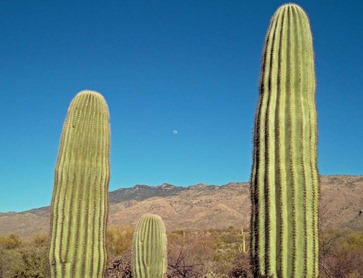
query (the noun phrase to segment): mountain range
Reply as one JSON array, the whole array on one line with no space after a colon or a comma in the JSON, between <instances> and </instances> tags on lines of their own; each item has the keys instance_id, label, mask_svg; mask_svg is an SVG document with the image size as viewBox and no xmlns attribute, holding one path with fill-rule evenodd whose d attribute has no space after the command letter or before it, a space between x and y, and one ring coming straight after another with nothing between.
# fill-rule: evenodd
<instances>
[{"instance_id":1,"label":"mountain range","mask_svg":"<svg viewBox=\"0 0 363 278\"><path fill-rule=\"evenodd\" d=\"M250 219L250 207L249 182L232 182L222 186L199 184L186 187L177 186L166 183L158 186L136 185L131 188L121 188L109 193L109 199L110 203L108 225L135 225L140 217L147 212L160 215L166 224L167 230L186 229L221 229L233 226L237 228L248 228ZM319 206L320 226L325 229L350 229L363 231L363 176L349 176L336 175L332 176L320 176L320 202ZM0 235L12 233L27 238L42 234L47 234L49 230L49 207L42 207L18 213L14 212L0 213Z\"/></svg>"}]
</instances>

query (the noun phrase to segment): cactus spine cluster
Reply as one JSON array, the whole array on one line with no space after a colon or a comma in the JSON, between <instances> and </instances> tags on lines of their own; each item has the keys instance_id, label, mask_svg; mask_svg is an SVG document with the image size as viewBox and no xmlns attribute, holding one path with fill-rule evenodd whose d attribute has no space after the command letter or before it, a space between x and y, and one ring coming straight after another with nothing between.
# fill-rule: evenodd
<instances>
[{"instance_id":1,"label":"cactus spine cluster","mask_svg":"<svg viewBox=\"0 0 363 278\"><path fill-rule=\"evenodd\" d=\"M102 95L92 91L81 91L71 102L63 128L58 156L56 165L54 186L51 209L51 227L49 255L51 277L103 277L105 270L107 256L106 251L106 225L108 209L108 186L110 175L110 164L109 160L110 146L110 131L108 107Z\"/></svg>"},{"instance_id":2,"label":"cactus spine cluster","mask_svg":"<svg viewBox=\"0 0 363 278\"><path fill-rule=\"evenodd\" d=\"M146 214L141 217L134 232L133 247L133 273L135 278L161 278L166 277L167 265L167 246L166 229L163 221L158 215L152 214Z\"/></svg>"},{"instance_id":3,"label":"cactus spine cluster","mask_svg":"<svg viewBox=\"0 0 363 278\"><path fill-rule=\"evenodd\" d=\"M296 4L287 4L280 7L273 16L265 41L259 91L259 99L255 122L253 163L251 181L252 216L251 221L251 258L255 277L318 277L318 200L319 196L317 162L317 117L315 103L315 79L312 37L308 18L304 11Z\"/></svg>"}]
</instances>

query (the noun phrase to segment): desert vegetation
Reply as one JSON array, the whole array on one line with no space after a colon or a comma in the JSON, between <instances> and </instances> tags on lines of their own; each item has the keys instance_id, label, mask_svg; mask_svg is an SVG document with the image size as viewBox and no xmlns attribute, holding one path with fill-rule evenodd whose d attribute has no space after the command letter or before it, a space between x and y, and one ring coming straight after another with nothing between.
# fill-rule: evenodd
<instances>
[{"instance_id":1,"label":"desert vegetation","mask_svg":"<svg viewBox=\"0 0 363 278\"><path fill-rule=\"evenodd\" d=\"M176 230L167 232L168 244L168 258L167 277L183 277L187 278L202 277L253 277L249 266L249 233L245 234L247 250L243 250L242 229L230 227L226 229L192 230ZM319 272L321 278L354 278L363 277L363 231L328 229L320 232ZM48 278L48 236L39 235L29 239L25 239L13 234L0 237L0 278ZM107 245L108 257L106 278L121 278L132 277L132 244L134 227L128 226L115 225L107 228Z\"/></svg>"}]
</instances>

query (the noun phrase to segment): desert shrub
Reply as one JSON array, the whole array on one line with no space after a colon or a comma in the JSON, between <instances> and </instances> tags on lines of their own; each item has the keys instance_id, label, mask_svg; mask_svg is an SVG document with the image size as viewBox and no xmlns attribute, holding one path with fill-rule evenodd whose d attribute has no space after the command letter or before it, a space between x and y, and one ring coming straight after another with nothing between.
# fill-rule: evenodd
<instances>
[{"instance_id":1,"label":"desert shrub","mask_svg":"<svg viewBox=\"0 0 363 278\"><path fill-rule=\"evenodd\" d=\"M321 231L320 242L320 271L321 277L338 278L354 278L363 277L363 233L361 232L345 230L336 230Z\"/></svg>"},{"instance_id":2,"label":"desert shrub","mask_svg":"<svg viewBox=\"0 0 363 278\"><path fill-rule=\"evenodd\" d=\"M113 258L108 265L106 277L121 278L133 278L132 271L131 256L131 252L125 252L121 255Z\"/></svg>"},{"instance_id":3,"label":"desert shrub","mask_svg":"<svg viewBox=\"0 0 363 278\"><path fill-rule=\"evenodd\" d=\"M232 266L228 274L228 277L235 278L252 278L253 276L251 271L250 262L250 257L249 253L240 252L236 254L232 263Z\"/></svg>"},{"instance_id":4,"label":"desert shrub","mask_svg":"<svg viewBox=\"0 0 363 278\"><path fill-rule=\"evenodd\" d=\"M18 235L12 234L11 234L4 236L0 237L0 248L3 249L8 249L6 250L14 249L18 248L23 245L23 241Z\"/></svg>"},{"instance_id":5,"label":"desert shrub","mask_svg":"<svg viewBox=\"0 0 363 278\"><path fill-rule=\"evenodd\" d=\"M249 262L249 254L241 249L242 239L240 230L231 227L227 229L211 230L180 230L168 232L168 278L195 278L204 277L208 274L213 277L252 278ZM320 232L320 278L354 278L363 277L363 232L347 230L330 229ZM37 236L28 240L23 239L16 235L0 236L0 278L42 278L48 277L48 236ZM133 233L133 228L128 226L111 226L107 232L108 261L107 278L132 278L131 254ZM249 246L247 237L247 247Z\"/></svg>"},{"instance_id":6,"label":"desert shrub","mask_svg":"<svg viewBox=\"0 0 363 278\"><path fill-rule=\"evenodd\" d=\"M47 272L48 267L47 248L47 237L38 236L28 242L15 235L10 235L6 236L0 237L0 278L43 278L48 277Z\"/></svg>"},{"instance_id":7,"label":"desert shrub","mask_svg":"<svg viewBox=\"0 0 363 278\"><path fill-rule=\"evenodd\" d=\"M243 264L237 265L238 255L240 257L242 240L241 231L230 226L228 229L210 229L206 231L194 231L172 232L168 234L169 256L169 268L168 277L213 277L234 277L240 276L232 276L239 269L246 268L246 274L249 269L248 258L248 254L243 253L244 259ZM241 276L245 278L250 276Z\"/></svg>"},{"instance_id":8,"label":"desert shrub","mask_svg":"<svg viewBox=\"0 0 363 278\"><path fill-rule=\"evenodd\" d=\"M107 272L106 277L125 278L131 278L132 276L131 255L132 251L132 242L134 229L130 226L115 225L107 228L107 249L108 259Z\"/></svg>"},{"instance_id":9,"label":"desert shrub","mask_svg":"<svg viewBox=\"0 0 363 278\"><path fill-rule=\"evenodd\" d=\"M177 231L168 233L168 271L167 276L171 278L184 277L192 278L201 277L207 268L210 267L209 262L211 261L213 254L213 241L208 232L204 231L185 230L183 231Z\"/></svg>"},{"instance_id":10,"label":"desert shrub","mask_svg":"<svg viewBox=\"0 0 363 278\"><path fill-rule=\"evenodd\" d=\"M109 258L112 259L121 255L126 252L131 252L132 246L133 233L134 229L130 226L127 226L116 225L109 227L107 230L107 253Z\"/></svg>"}]
</instances>

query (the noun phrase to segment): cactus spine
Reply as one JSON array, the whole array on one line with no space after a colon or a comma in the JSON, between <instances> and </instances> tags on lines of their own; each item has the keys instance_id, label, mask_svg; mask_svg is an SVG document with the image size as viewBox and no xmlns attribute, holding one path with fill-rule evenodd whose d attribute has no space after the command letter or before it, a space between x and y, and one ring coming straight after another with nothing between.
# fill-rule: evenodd
<instances>
[{"instance_id":1,"label":"cactus spine","mask_svg":"<svg viewBox=\"0 0 363 278\"><path fill-rule=\"evenodd\" d=\"M253 164L251 178L252 215L251 220L251 258L255 277L318 277L318 199L319 195L317 161L317 117L315 103L315 79L313 47L309 21L304 11L296 4L287 4L280 7L273 16L265 41L259 89L259 99L255 122Z\"/></svg>"},{"instance_id":2,"label":"cactus spine","mask_svg":"<svg viewBox=\"0 0 363 278\"><path fill-rule=\"evenodd\" d=\"M105 270L107 256L106 251L106 224L108 208L108 186L110 175L110 164L109 160L110 144L110 132L108 107L101 94L91 91L82 91L76 95L70 104L63 128L55 171L55 177L51 209L51 226L49 256L51 277L103 277Z\"/></svg>"},{"instance_id":3,"label":"cactus spine","mask_svg":"<svg viewBox=\"0 0 363 278\"><path fill-rule=\"evenodd\" d=\"M133 244L133 273L135 278L161 278L166 277L167 265L167 244L166 231L164 223L158 215L150 214L146 214L141 217L134 233Z\"/></svg>"}]
</instances>

